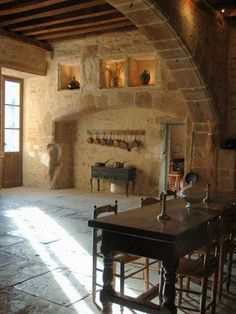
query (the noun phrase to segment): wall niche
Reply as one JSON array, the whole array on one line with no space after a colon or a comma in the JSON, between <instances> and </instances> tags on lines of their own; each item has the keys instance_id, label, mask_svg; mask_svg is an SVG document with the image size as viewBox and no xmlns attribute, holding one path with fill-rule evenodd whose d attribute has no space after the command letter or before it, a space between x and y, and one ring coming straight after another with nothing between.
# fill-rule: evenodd
<instances>
[{"instance_id":1,"label":"wall niche","mask_svg":"<svg viewBox=\"0 0 236 314\"><path fill-rule=\"evenodd\" d=\"M129 59L128 74L128 86L132 87L137 86L151 86L155 85L156 81L156 58L153 56L149 56L145 57L130 57Z\"/></svg>"},{"instance_id":2,"label":"wall niche","mask_svg":"<svg viewBox=\"0 0 236 314\"><path fill-rule=\"evenodd\" d=\"M58 64L58 90L69 90L76 89L78 90L80 86L80 69L79 65L77 64L63 63L65 64ZM79 86L77 83L77 87L73 88L68 87L69 83L74 80L77 81L79 84Z\"/></svg>"},{"instance_id":3,"label":"wall niche","mask_svg":"<svg viewBox=\"0 0 236 314\"><path fill-rule=\"evenodd\" d=\"M113 88L124 87L125 83L125 60L123 59L116 59L110 60L106 59L108 60L100 60L100 88Z\"/></svg>"}]
</instances>

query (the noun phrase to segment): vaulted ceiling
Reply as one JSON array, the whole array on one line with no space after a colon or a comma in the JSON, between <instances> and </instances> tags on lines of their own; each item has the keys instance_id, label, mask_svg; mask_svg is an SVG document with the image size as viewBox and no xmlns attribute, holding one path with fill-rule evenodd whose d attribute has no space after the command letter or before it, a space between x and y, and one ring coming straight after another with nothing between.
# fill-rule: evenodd
<instances>
[{"instance_id":1,"label":"vaulted ceiling","mask_svg":"<svg viewBox=\"0 0 236 314\"><path fill-rule=\"evenodd\" d=\"M23 39L38 42L38 45L60 40L79 38L111 32L124 31L136 29L136 26L127 18L104 0L21 0L0 0L0 34L5 35L22 37ZM236 20L236 0L191 0L208 6L213 10L225 10L221 13L227 18Z\"/></svg>"}]
</instances>

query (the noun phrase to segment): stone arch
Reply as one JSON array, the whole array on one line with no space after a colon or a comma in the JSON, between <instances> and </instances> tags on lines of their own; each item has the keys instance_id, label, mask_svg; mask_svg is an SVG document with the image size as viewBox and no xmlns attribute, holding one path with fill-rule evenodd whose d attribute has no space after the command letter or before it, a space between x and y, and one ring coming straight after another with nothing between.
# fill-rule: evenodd
<instances>
[{"instance_id":1,"label":"stone arch","mask_svg":"<svg viewBox=\"0 0 236 314\"><path fill-rule=\"evenodd\" d=\"M107 2L113 6L131 20L153 45L157 50L160 56L175 78L177 86L186 100L190 120L187 127L188 131L186 142L186 171L190 170L190 166L201 175L201 184L205 185L207 179L216 189L218 184L217 171L218 156L220 115L212 97L211 97L198 67L194 60L190 51L184 43L182 39L171 25L170 20L165 16L161 10L161 4L157 5L157 2L153 0L136 0L132 1L120 0L107 0ZM193 133L197 134L197 140L193 141Z\"/></svg>"},{"instance_id":2,"label":"stone arch","mask_svg":"<svg viewBox=\"0 0 236 314\"><path fill-rule=\"evenodd\" d=\"M106 1L129 18L154 46L157 50L160 56L167 66L173 75L180 90L186 100L190 118L192 122L199 123L218 122L219 118L219 113L212 99L209 94L198 67L194 61L191 53L180 37L171 25L167 17L165 17L157 5L154 0L136 0L132 1L120 0L108 0Z\"/></svg>"}]
</instances>

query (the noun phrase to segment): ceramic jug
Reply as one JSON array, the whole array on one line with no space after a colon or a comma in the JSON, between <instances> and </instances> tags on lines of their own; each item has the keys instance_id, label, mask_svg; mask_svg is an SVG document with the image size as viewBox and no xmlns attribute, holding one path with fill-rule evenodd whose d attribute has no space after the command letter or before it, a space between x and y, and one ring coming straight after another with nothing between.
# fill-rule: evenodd
<instances>
[{"instance_id":1,"label":"ceramic jug","mask_svg":"<svg viewBox=\"0 0 236 314\"><path fill-rule=\"evenodd\" d=\"M140 75L140 84L143 85L148 85L150 80L150 72L148 70L144 70Z\"/></svg>"}]
</instances>

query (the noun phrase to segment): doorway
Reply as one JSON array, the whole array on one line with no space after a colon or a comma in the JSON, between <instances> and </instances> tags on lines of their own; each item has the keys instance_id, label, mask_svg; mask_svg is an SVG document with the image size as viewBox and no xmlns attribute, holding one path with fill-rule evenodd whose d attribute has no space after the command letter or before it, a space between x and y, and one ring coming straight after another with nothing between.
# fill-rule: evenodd
<instances>
[{"instance_id":1,"label":"doorway","mask_svg":"<svg viewBox=\"0 0 236 314\"><path fill-rule=\"evenodd\" d=\"M164 130L162 164L162 174L163 172L162 178L163 178L161 186L163 190L170 190L179 192L183 186L184 169L185 147L185 124L179 123L175 123L171 124L167 124L164 126Z\"/></svg>"},{"instance_id":2,"label":"doorway","mask_svg":"<svg viewBox=\"0 0 236 314\"><path fill-rule=\"evenodd\" d=\"M23 81L20 79L11 77L3 76L2 83L2 121L2 131L3 137L2 146L2 151L4 152L2 174L2 186L5 188L20 186L22 185L22 110L23 88Z\"/></svg>"}]
</instances>

